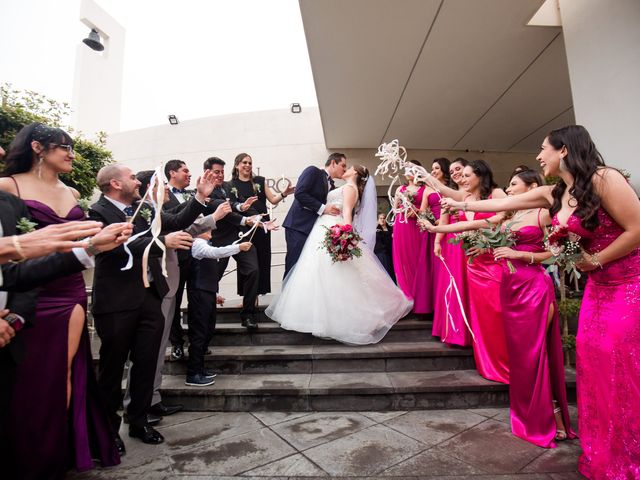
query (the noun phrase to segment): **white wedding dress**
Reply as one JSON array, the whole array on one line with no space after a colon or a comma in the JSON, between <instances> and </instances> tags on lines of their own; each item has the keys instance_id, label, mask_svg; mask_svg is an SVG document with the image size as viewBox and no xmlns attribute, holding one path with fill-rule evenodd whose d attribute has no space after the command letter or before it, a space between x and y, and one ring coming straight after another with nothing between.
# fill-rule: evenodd
<instances>
[{"instance_id":1,"label":"white wedding dress","mask_svg":"<svg viewBox=\"0 0 640 480\"><path fill-rule=\"evenodd\" d=\"M282 328L312 334L319 337L330 338L349 344L369 344L379 342L397 321L411 311L412 303L393 282L373 252L373 245L360 245L363 255L344 262L332 263L331 258L322 245L326 230L322 227L345 223L342 216L321 215L317 220L303 248L299 260L284 280L281 293L266 310L266 315L280 324ZM343 189L352 187L346 185L328 193L327 203L343 208Z\"/></svg>"}]
</instances>

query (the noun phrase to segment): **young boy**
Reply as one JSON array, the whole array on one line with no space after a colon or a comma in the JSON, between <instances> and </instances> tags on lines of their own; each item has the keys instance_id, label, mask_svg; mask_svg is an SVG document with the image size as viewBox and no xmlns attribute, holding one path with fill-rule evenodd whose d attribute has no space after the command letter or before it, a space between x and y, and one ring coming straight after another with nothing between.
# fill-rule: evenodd
<instances>
[{"instance_id":1,"label":"young boy","mask_svg":"<svg viewBox=\"0 0 640 480\"><path fill-rule=\"evenodd\" d=\"M248 242L221 247L214 247L209 244L212 235L210 227L202 233L195 231L197 235L192 245L191 252L193 258L189 267L189 278L187 284L188 308L188 322L189 354L185 385L192 386L208 386L214 383L215 374L206 371L204 367L204 359L207 348L213 336L216 322L216 302L218 283L217 259L225 258L250 249L252 244Z\"/></svg>"}]
</instances>

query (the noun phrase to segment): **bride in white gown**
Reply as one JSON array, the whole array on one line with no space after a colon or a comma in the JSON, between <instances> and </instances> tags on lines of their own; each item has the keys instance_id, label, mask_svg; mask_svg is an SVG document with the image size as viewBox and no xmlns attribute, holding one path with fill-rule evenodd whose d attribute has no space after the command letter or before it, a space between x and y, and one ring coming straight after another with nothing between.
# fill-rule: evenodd
<instances>
[{"instance_id":1,"label":"bride in white gown","mask_svg":"<svg viewBox=\"0 0 640 480\"><path fill-rule=\"evenodd\" d=\"M308 333L325 338L332 338L348 344L370 344L379 342L397 321L411 311L412 303L393 282L374 254L377 197L374 183L365 166L355 166L346 171L342 178L348 183L328 193L327 204L337 205L342 212L339 216L322 215L316 221L303 248L299 260L284 280L282 291L266 310L266 314L285 329ZM343 262L332 263L331 257L321 245L326 231L323 226L329 227L338 224L352 224L352 213L355 207L357 211L353 223L354 227L363 238L360 244L362 255ZM357 201L362 195L362 202Z\"/></svg>"}]
</instances>

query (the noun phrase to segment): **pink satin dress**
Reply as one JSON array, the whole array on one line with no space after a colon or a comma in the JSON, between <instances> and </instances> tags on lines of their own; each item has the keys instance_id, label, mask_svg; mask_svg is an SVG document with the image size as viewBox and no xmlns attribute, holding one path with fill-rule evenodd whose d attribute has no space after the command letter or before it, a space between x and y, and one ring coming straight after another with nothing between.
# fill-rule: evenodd
<instances>
[{"instance_id":1,"label":"pink satin dress","mask_svg":"<svg viewBox=\"0 0 640 480\"><path fill-rule=\"evenodd\" d=\"M414 305L413 309L414 313L426 314L434 312L435 290L435 280L440 268L440 261L435 257L434 250L435 235L426 231L422 233L422 240L423 244L421 248L423 253L419 259L414 286ZM427 198L428 206L436 219L440 219L440 195L435 192L431 192Z\"/></svg>"},{"instance_id":2,"label":"pink satin dress","mask_svg":"<svg viewBox=\"0 0 640 480\"><path fill-rule=\"evenodd\" d=\"M494 260L493 255L489 252L475 257L471 263L467 263L467 283L469 291L470 309L470 324L476 340L473 344L475 362L478 373L486 379L507 384L509 383L509 363L500 295L500 286L502 278L502 266ZM496 214L488 212L477 212L472 220L488 219Z\"/></svg>"},{"instance_id":3,"label":"pink satin dress","mask_svg":"<svg viewBox=\"0 0 640 480\"><path fill-rule=\"evenodd\" d=\"M424 252L425 245L423 241L424 234L420 232L415 215L407 218L402 214L398 214L395 219L393 230L393 239L392 248L394 269L398 286L403 292L408 299L413 300L414 296L417 268L419 260ZM413 202L416 212L420 207L425 188L423 185L417 190ZM401 186L400 191L405 192L407 188L406 186Z\"/></svg>"},{"instance_id":4,"label":"pink satin dress","mask_svg":"<svg viewBox=\"0 0 640 480\"><path fill-rule=\"evenodd\" d=\"M469 306L467 280L467 258L461 246L449 243L449 239L454 239L455 235L450 233L443 236L441 243L441 254L455 282L460 295L460 303L453 289L447 291L451 280L449 274L439 258L434 260L441 265L434 276L434 313L432 335L438 337L446 344L467 347L472 345L472 339L463 317L463 310L469 320ZM458 213L449 216L449 223L458 223Z\"/></svg>"},{"instance_id":5,"label":"pink satin dress","mask_svg":"<svg viewBox=\"0 0 640 480\"><path fill-rule=\"evenodd\" d=\"M640 479L640 247L626 255L590 272L585 290L580 312L576 351L577 386L579 419L579 431L583 453L579 461L579 472L589 479ZM593 231L588 231L582 227L580 219L574 215L570 216L567 223L569 230L581 236L583 246L588 253L596 253L604 249L622 234L623 230L604 209L599 209L598 214L600 225ZM554 223L559 223L554 216Z\"/></svg>"},{"instance_id":6,"label":"pink satin dress","mask_svg":"<svg viewBox=\"0 0 640 480\"><path fill-rule=\"evenodd\" d=\"M558 312L552 279L541 265L518 260L511 260L516 272L510 273L506 261L502 261L502 279L500 293L509 359L510 375L509 395L512 433L517 436L536 445L547 448L555 448L556 425L553 400L557 401L561 411L568 438L575 438L575 434L570 430L570 420L567 405L564 364ZM514 250L537 253L543 251L544 232L540 226L526 226L516 232L516 244ZM550 324L547 329L549 312L552 307L554 313Z\"/></svg>"}]
</instances>

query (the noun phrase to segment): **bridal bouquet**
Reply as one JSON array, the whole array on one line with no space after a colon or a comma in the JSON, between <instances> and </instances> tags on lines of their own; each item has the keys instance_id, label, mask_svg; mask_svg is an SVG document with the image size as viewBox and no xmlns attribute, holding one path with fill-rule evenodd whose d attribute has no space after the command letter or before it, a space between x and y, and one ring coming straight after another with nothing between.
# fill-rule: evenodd
<instances>
[{"instance_id":1,"label":"bridal bouquet","mask_svg":"<svg viewBox=\"0 0 640 480\"><path fill-rule=\"evenodd\" d=\"M515 243L515 233L511 228L514 222L509 222L503 226L499 225L491 226L474 231L469 231L456 234L454 238L450 239L448 243L457 244L461 244L461 248L466 252L472 248L485 249L492 249L500 247L512 247ZM511 261L507 259L507 265L509 269L510 273L515 273L516 270ZM473 259L471 257L468 262L471 264Z\"/></svg>"},{"instance_id":2,"label":"bridal bouquet","mask_svg":"<svg viewBox=\"0 0 640 480\"><path fill-rule=\"evenodd\" d=\"M583 250L580 243L581 236L569 231L567 227L563 226L554 225L550 230L545 240L545 247L553 256L542 263L549 265L547 270L552 272L560 270L564 270L568 272L572 280L580 278L580 273L576 267L576 263L580 261L582 257Z\"/></svg>"},{"instance_id":3,"label":"bridal bouquet","mask_svg":"<svg viewBox=\"0 0 640 480\"><path fill-rule=\"evenodd\" d=\"M362 251L358 246L359 241L363 238L355 231L351 225L339 225L337 224L331 227L322 226L326 230L324 238L319 248L324 248L331 257L333 263L339 262L343 262L362 255Z\"/></svg>"}]
</instances>

